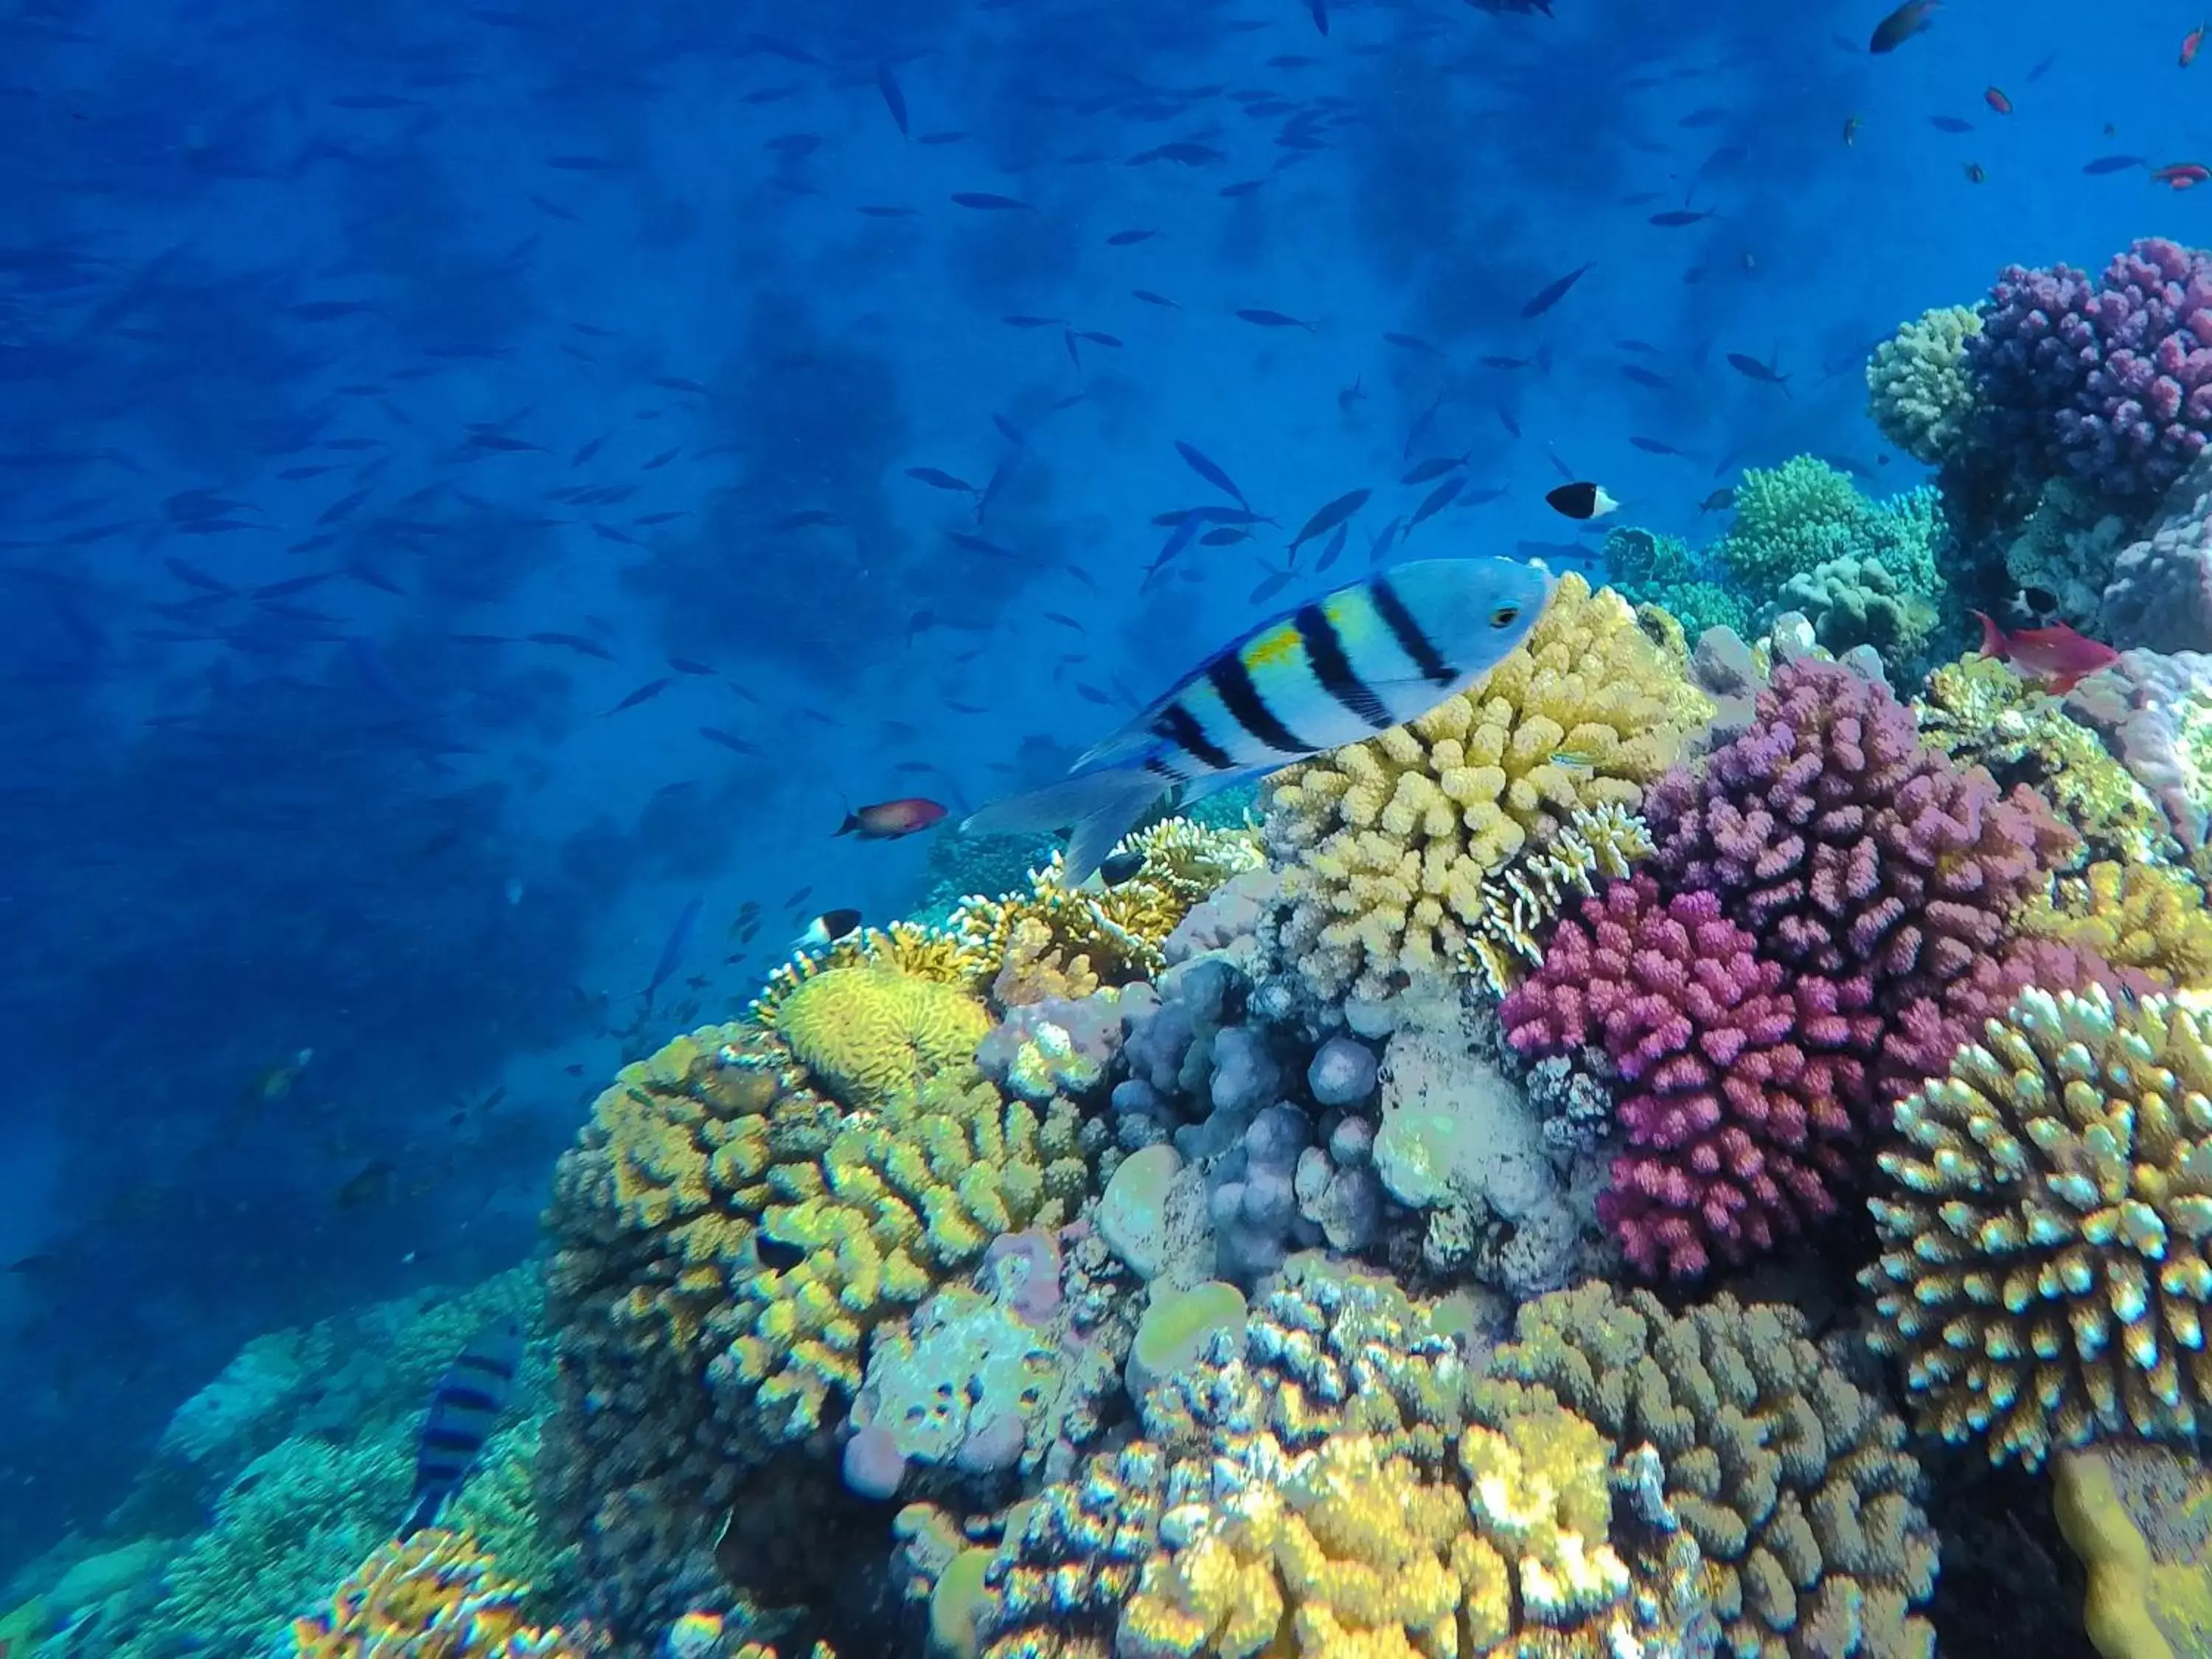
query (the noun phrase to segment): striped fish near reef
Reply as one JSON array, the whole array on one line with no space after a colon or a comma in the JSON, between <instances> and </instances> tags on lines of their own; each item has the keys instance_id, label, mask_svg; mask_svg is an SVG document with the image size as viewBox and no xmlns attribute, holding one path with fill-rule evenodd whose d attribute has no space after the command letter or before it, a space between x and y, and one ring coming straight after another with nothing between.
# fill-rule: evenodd
<instances>
[{"instance_id":1,"label":"striped fish near reef","mask_svg":"<svg viewBox=\"0 0 2212 1659\"><path fill-rule=\"evenodd\" d=\"M1036 832L1073 825L1066 859L1067 883L1079 885L1169 788L1182 789L1186 802L1412 720L1473 683L1522 642L1549 600L1553 578L1540 567L1488 557L1412 561L1370 580L1342 587L1265 623L1212 657L1121 728L1079 757L1066 780L983 808L963 822L965 830Z\"/></svg>"},{"instance_id":2,"label":"striped fish near reef","mask_svg":"<svg viewBox=\"0 0 2212 1659\"><path fill-rule=\"evenodd\" d=\"M402 1540L434 1522L466 1481L505 1408L523 1357L524 1339L519 1325L507 1320L486 1327L469 1341L436 1385L417 1444L416 1471L410 1509L398 1532Z\"/></svg>"}]
</instances>

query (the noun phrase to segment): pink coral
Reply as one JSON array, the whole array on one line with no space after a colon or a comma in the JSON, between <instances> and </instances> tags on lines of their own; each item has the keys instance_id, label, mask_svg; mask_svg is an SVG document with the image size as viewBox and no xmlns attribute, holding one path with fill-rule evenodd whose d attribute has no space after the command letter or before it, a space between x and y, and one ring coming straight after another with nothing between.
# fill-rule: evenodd
<instances>
[{"instance_id":1,"label":"pink coral","mask_svg":"<svg viewBox=\"0 0 2212 1659\"><path fill-rule=\"evenodd\" d=\"M1713 755L1701 774L1678 768L1653 787L1644 808L1658 848L1655 863L1671 889L1708 889L1720 896L1724 914L1753 934L1764 952L1795 969L1834 979L1868 976L1877 1010L1891 1013L1921 998L1934 998L2005 942L2010 914L2075 842L2040 797L2022 785L2004 796L1980 768L1960 773L1944 755L1921 744L1911 714L1883 687L1836 664L1807 660L1783 665L1759 697L1754 725Z\"/></svg>"},{"instance_id":2,"label":"pink coral","mask_svg":"<svg viewBox=\"0 0 2212 1659\"><path fill-rule=\"evenodd\" d=\"M1714 1258L1744 1262L1833 1212L1851 1180L1856 1125L1849 1103L1865 1097L1865 1067L1879 1034L1863 976L1838 982L1812 976L1795 982L1781 964L1759 957L1753 937L1723 915L1719 896L1702 890L1662 901L1656 884L1642 877L1613 884L1561 925L1537 973L1507 999L1502 1012L1510 1042L1522 1053L1554 1054L1594 1042L1603 1048L1630 1091L1618 1108L1630 1149L1616 1159L1601 1213L1642 1271L1689 1278L1705 1272Z\"/></svg>"}]
</instances>

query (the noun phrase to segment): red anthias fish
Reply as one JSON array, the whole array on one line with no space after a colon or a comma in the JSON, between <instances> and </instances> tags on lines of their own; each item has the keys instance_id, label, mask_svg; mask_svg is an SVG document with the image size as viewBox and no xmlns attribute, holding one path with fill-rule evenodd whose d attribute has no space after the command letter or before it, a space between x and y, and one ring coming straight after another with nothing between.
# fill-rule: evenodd
<instances>
[{"instance_id":1,"label":"red anthias fish","mask_svg":"<svg viewBox=\"0 0 2212 1659\"><path fill-rule=\"evenodd\" d=\"M2118 653L2106 644L2085 637L2069 624L2061 623L2017 631L2008 635L1987 614L1973 612L1983 626L1982 655L2011 662L2021 673L2055 696L2070 691L2080 681L2118 661Z\"/></svg>"},{"instance_id":2,"label":"red anthias fish","mask_svg":"<svg viewBox=\"0 0 2212 1659\"><path fill-rule=\"evenodd\" d=\"M2175 190L2185 190L2212 179L2212 171L2203 164L2195 162L2178 162L2153 170L2150 176L2153 182L2166 185Z\"/></svg>"},{"instance_id":3,"label":"red anthias fish","mask_svg":"<svg viewBox=\"0 0 2212 1659\"><path fill-rule=\"evenodd\" d=\"M2207 26L2201 23L2183 38L2179 57L2179 66L2185 68L2191 65L2198 53L2205 39Z\"/></svg>"},{"instance_id":4,"label":"red anthias fish","mask_svg":"<svg viewBox=\"0 0 2212 1659\"><path fill-rule=\"evenodd\" d=\"M848 811L836 835L855 834L860 839L870 841L896 839L931 827L946 817L947 810L943 805L927 798L908 797L866 805Z\"/></svg>"}]
</instances>

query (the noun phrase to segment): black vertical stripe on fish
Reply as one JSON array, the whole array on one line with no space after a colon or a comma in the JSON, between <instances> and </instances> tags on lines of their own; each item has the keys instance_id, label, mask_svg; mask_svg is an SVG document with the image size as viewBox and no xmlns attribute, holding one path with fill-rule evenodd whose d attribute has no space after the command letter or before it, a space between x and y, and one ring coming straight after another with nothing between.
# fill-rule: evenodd
<instances>
[{"instance_id":1,"label":"black vertical stripe on fish","mask_svg":"<svg viewBox=\"0 0 2212 1659\"><path fill-rule=\"evenodd\" d=\"M1239 655L1231 652L1214 660L1205 675L1226 708L1249 734L1278 752L1299 755L1312 753L1317 746L1305 742L1291 732L1264 701Z\"/></svg>"},{"instance_id":2,"label":"black vertical stripe on fish","mask_svg":"<svg viewBox=\"0 0 2212 1659\"><path fill-rule=\"evenodd\" d=\"M1456 671L1448 664L1387 580L1377 577L1370 586L1370 592L1377 611L1401 649L1430 682L1448 686L1457 678Z\"/></svg>"},{"instance_id":3,"label":"black vertical stripe on fish","mask_svg":"<svg viewBox=\"0 0 2212 1659\"><path fill-rule=\"evenodd\" d=\"M1323 690L1372 728L1383 731L1397 723L1372 690L1357 676L1332 622L1318 605L1307 605L1296 612L1292 619L1315 674Z\"/></svg>"},{"instance_id":4,"label":"black vertical stripe on fish","mask_svg":"<svg viewBox=\"0 0 2212 1659\"><path fill-rule=\"evenodd\" d=\"M420 1443L422 1449L464 1453L471 1456L483 1445L483 1437L470 1430L447 1428L433 1428L424 1432Z\"/></svg>"},{"instance_id":5,"label":"black vertical stripe on fish","mask_svg":"<svg viewBox=\"0 0 2212 1659\"><path fill-rule=\"evenodd\" d=\"M514 1369L501 1356L471 1353L462 1355L455 1363L455 1370L480 1370L492 1376L506 1381L512 1381Z\"/></svg>"},{"instance_id":6,"label":"black vertical stripe on fish","mask_svg":"<svg viewBox=\"0 0 2212 1659\"><path fill-rule=\"evenodd\" d=\"M1170 784L1178 787L1190 781L1186 774L1156 757L1145 761L1144 769L1148 773L1162 779Z\"/></svg>"},{"instance_id":7,"label":"black vertical stripe on fish","mask_svg":"<svg viewBox=\"0 0 2212 1659\"><path fill-rule=\"evenodd\" d=\"M501 1408L501 1401L494 1395L472 1388L464 1383L457 1383L441 1390L436 1400L440 1406L456 1412L477 1412L495 1415Z\"/></svg>"},{"instance_id":8,"label":"black vertical stripe on fish","mask_svg":"<svg viewBox=\"0 0 2212 1659\"><path fill-rule=\"evenodd\" d=\"M1196 718L1179 702L1170 703L1151 728L1154 734L1178 746L1211 770L1220 771L1237 770L1237 763L1231 756L1212 741Z\"/></svg>"}]
</instances>

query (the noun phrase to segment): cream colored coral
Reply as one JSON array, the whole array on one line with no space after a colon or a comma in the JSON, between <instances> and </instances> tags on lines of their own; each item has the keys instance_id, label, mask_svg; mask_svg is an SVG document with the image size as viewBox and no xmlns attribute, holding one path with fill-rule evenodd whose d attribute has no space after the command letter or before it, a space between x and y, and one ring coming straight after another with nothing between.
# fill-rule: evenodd
<instances>
[{"instance_id":1,"label":"cream colored coral","mask_svg":"<svg viewBox=\"0 0 2212 1659\"><path fill-rule=\"evenodd\" d=\"M1277 774L1267 787L1268 850L1286 867L1284 891L1292 906L1280 940L1322 995L1385 996L1410 979L1446 979L1460 967L1497 900L1486 881L1518 856L1550 848L1577 813L1634 810L1646 785L1678 757L1686 734L1711 716L1711 704L1688 682L1682 663L1644 633L1626 599L1567 574L1529 637L1479 684L1407 724Z\"/></svg>"},{"instance_id":2,"label":"cream colored coral","mask_svg":"<svg viewBox=\"0 0 2212 1659\"><path fill-rule=\"evenodd\" d=\"M1973 409L1974 390L1966 365L1966 342L1981 332L1981 316L1970 307L1954 306L1929 309L1878 346L1868 365L1869 413L1886 437L1914 458L1929 465L1941 465L1959 444Z\"/></svg>"}]
</instances>

